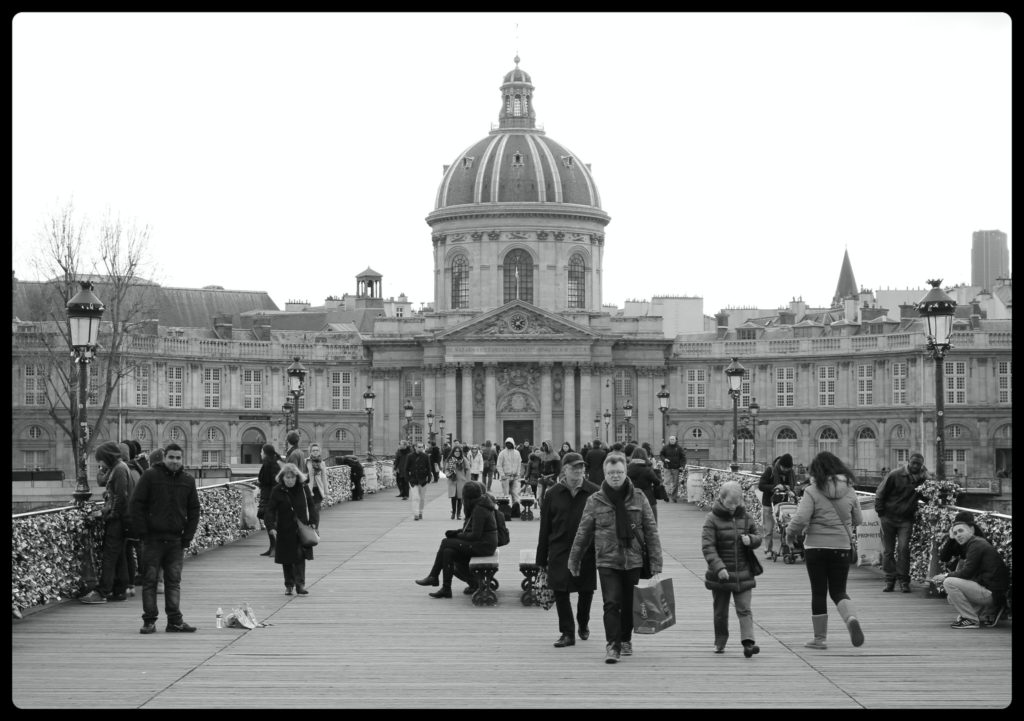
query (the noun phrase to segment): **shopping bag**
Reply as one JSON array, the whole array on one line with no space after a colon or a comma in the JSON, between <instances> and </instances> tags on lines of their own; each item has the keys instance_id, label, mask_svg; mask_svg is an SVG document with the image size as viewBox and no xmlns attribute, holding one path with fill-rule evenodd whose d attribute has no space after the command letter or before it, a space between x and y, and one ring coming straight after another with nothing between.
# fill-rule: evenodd
<instances>
[{"instance_id":1,"label":"shopping bag","mask_svg":"<svg viewBox=\"0 0 1024 721\"><path fill-rule=\"evenodd\" d=\"M540 606L546 610L550 609L555 603L554 592L548 585L548 575L546 569L540 569L537 574L532 584L531 592L534 605Z\"/></svg>"},{"instance_id":2,"label":"shopping bag","mask_svg":"<svg viewBox=\"0 0 1024 721\"><path fill-rule=\"evenodd\" d=\"M247 484L239 484L237 487L241 494L241 529L246 530L258 529L259 525L256 496L256 488Z\"/></svg>"},{"instance_id":3,"label":"shopping bag","mask_svg":"<svg viewBox=\"0 0 1024 721\"><path fill-rule=\"evenodd\" d=\"M224 626L238 628L253 629L260 625L249 603L243 603L242 606L233 608L224 619Z\"/></svg>"},{"instance_id":4,"label":"shopping bag","mask_svg":"<svg viewBox=\"0 0 1024 721\"><path fill-rule=\"evenodd\" d=\"M672 579L659 574L650 579L641 579L633 589L633 610L634 632L640 634L655 634L675 624L676 618L674 592Z\"/></svg>"}]
</instances>

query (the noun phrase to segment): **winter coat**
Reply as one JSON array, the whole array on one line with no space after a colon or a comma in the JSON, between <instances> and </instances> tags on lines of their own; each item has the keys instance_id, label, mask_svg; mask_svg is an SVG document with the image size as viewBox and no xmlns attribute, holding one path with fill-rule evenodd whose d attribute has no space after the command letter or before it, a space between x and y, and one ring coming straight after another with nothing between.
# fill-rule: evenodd
<instances>
[{"instance_id":1,"label":"winter coat","mask_svg":"<svg viewBox=\"0 0 1024 721\"><path fill-rule=\"evenodd\" d=\"M531 483L535 484L541 475L542 469L542 459L539 451L534 451L528 456L526 470L526 477Z\"/></svg>"},{"instance_id":2,"label":"winter coat","mask_svg":"<svg viewBox=\"0 0 1024 721\"><path fill-rule=\"evenodd\" d=\"M481 455L483 458L484 466L485 470L489 470L493 471L496 465L498 452L494 446L486 446L481 449Z\"/></svg>"},{"instance_id":3,"label":"winter coat","mask_svg":"<svg viewBox=\"0 0 1024 721\"><path fill-rule=\"evenodd\" d=\"M551 451L545 452L542 450L539 455L541 464L540 471L540 475L545 476L551 476L557 478L561 470L561 460L557 453Z\"/></svg>"},{"instance_id":4,"label":"winter coat","mask_svg":"<svg viewBox=\"0 0 1024 721\"><path fill-rule=\"evenodd\" d=\"M600 487L604 479L603 463L608 451L603 448L598 447L590 450L584 455L585 466L588 480Z\"/></svg>"},{"instance_id":5,"label":"winter coat","mask_svg":"<svg viewBox=\"0 0 1024 721\"><path fill-rule=\"evenodd\" d=\"M657 506L656 488L660 481L656 473L646 461L631 460L627 467L627 476L636 488L642 491L648 500L653 510Z\"/></svg>"},{"instance_id":6,"label":"winter coat","mask_svg":"<svg viewBox=\"0 0 1024 721\"><path fill-rule=\"evenodd\" d=\"M973 581L986 588L994 594L1004 595L1009 586L1009 575L1008 568L996 549L985 539L974 535L962 546L963 552L963 560L956 570L949 573L948 577L961 578Z\"/></svg>"},{"instance_id":7,"label":"winter coat","mask_svg":"<svg viewBox=\"0 0 1024 721\"><path fill-rule=\"evenodd\" d=\"M407 457L405 464L406 478L410 485L425 485L431 482L433 478L429 456L425 453L420 453L415 451Z\"/></svg>"},{"instance_id":8,"label":"winter coat","mask_svg":"<svg viewBox=\"0 0 1024 721\"><path fill-rule=\"evenodd\" d=\"M759 479L758 490L762 491L762 506L771 506L774 493L773 489L778 485L785 485L795 490L796 483L795 476L795 471L791 468L789 472L783 473L780 469L779 458L776 458L771 467L767 468Z\"/></svg>"},{"instance_id":9,"label":"winter coat","mask_svg":"<svg viewBox=\"0 0 1024 721\"><path fill-rule=\"evenodd\" d=\"M102 518L107 522L119 521L129 523L129 500L131 496L131 480L129 468L123 460L118 460L109 470L103 496L104 503L102 511Z\"/></svg>"},{"instance_id":10,"label":"winter coat","mask_svg":"<svg viewBox=\"0 0 1024 721\"><path fill-rule=\"evenodd\" d=\"M473 555L484 556L493 554L497 546L498 539L497 530L497 521L494 516L496 505L494 501L487 493L477 499L468 520L464 526L464 530L457 534L456 538L469 542L477 542L484 545Z\"/></svg>"},{"instance_id":11,"label":"winter coat","mask_svg":"<svg viewBox=\"0 0 1024 721\"><path fill-rule=\"evenodd\" d=\"M258 508L258 518L264 518L266 506L272 489L277 482L276 477L280 469L280 457L275 455L275 457L264 461L260 468L257 479L259 491Z\"/></svg>"},{"instance_id":12,"label":"winter coat","mask_svg":"<svg viewBox=\"0 0 1024 721\"><path fill-rule=\"evenodd\" d=\"M862 523L860 504L855 492L844 475L829 479L824 490L819 489L816 483L808 485L798 505L796 513L790 519L786 533L788 541L793 542L802 532L806 532L804 547L811 548L849 549L856 526Z\"/></svg>"},{"instance_id":13,"label":"winter coat","mask_svg":"<svg viewBox=\"0 0 1024 721\"><path fill-rule=\"evenodd\" d=\"M469 464L469 470L471 474L477 474L478 476L483 474L484 466L484 459L482 453L479 451L471 451L467 457Z\"/></svg>"},{"instance_id":14,"label":"winter coat","mask_svg":"<svg viewBox=\"0 0 1024 721\"><path fill-rule=\"evenodd\" d=\"M680 469L686 466L686 458L685 451L678 442L674 444L665 444L658 455L662 460L665 468L670 469Z\"/></svg>"},{"instance_id":15,"label":"winter coat","mask_svg":"<svg viewBox=\"0 0 1024 721\"><path fill-rule=\"evenodd\" d=\"M505 447L498 455L497 464L496 468L501 477L508 475L518 477L520 470L522 461L519 452L513 448ZM506 443L512 440L507 439Z\"/></svg>"},{"instance_id":16,"label":"winter coat","mask_svg":"<svg viewBox=\"0 0 1024 721\"><path fill-rule=\"evenodd\" d=\"M393 468L396 479L406 479L406 465L408 457L412 452L414 450L407 446L404 448L400 448L396 451L395 455Z\"/></svg>"},{"instance_id":17,"label":"winter coat","mask_svg":"<svg viewBox=\"0 0 1024 721\"><path fill-rule=\"evenodd\" d=\"M463 491L465 484L469 479L469 461L464 457L457 457L453 454L445 464L444 470L448 480L448 498L463 498Z\"/></svg>"},{"instance_id":18,"label":"winter coat","mask_svg":"<svg viewBox=\"0 0 1024 721\"><path fill-rule=\"evenodd\" d=\"M135 534L144 541L180 540L183 547L190 545L197 530L200 514L200 503L195 479L181 468L172 473L163 462L158 462L145 472L140 479L130 502L131 526Z\"/></svg>"},{"instance_id":19,"label":"winter coat","mask_svg":"<svg viewBox=\"0 0 1024 721\"><path fill-rule=\"evenodd\" d=\"M551 487L544 495L541 509L539 534L536 552L536 564L547 569L549 586L554 590L572 592L596 590L596 575L595 554L593 544L589 545L582 555L579 576L574 578L568 571L568 559L583 513L587 499L600 488L587 481L583 481L575 496L563 480Z\"/></svg>"},{"instance_id":20,"label":"winter coat","mask_svg":"<svg viewBox=\"0 0 1024 721\"><path fill-rule=\"evenodd\" d=\"M756 531L755 521L741 505L730 511L719 500L715 500L711 511L706 515L702 531L702 551L708 566L705 576L705 587L711 590L745 591L756 587L756 580L748 560L747 549L754 549L761 545L762 538ZM729 581L722 581L718 575L723 568L729 572ZM746 533L750 538L750 546L744 546L741 538Z\"/></svg>"},{"instance_id":21,"label":"winter coat","mask_svg":"<svg viewBox=\"0 0 1024 721\"><path fill-rule=\"evenodd\" d=\"M582 518L571 549L568 565L571 575L579 575L584 552L591 543L595 551L595 563L598 568L604 567L619 570L626 570L643 567L642 547L636 537L632 535L629 542L625 547L617 536L615 508L613 503L604 493L602 487L587 499ZM644 494L635 490L627 479L630 488L624 504L630 520L645 539L648 550L652 574L660 573L662 568L662 550L656 522L652 509Z\"/></svg>"},{"instance_id":22,"label":"winter coat","mask_svg":"<svg viewBox=\"0 0 1024 721\"><path fill-rule=\"evenodd\" d=\"M264 520L268 529L277 531L274 561L279 564L291 564L303 558L311 561L314 557L312 548L303 548L299 542L297 517L307 524L316 527L319 523L319 514L308 484L297 483L289 489L282 480L273 487L268 501Z\"/></svg>"},{"instance_id":23,"label":"winter coat","mask_svg":"<svg viewBox=\"0 0 1024 721\"><path fill-rule=\"evenodd\" d=\"M906 466L890 472L884 480L877 486L874 506L879 517L898 522L908 520L913 520L917 511L918 501L923 497L917 492L917 487L927 479L923 468L919 476L912 476Z\"/></svg>"}]
</instances>

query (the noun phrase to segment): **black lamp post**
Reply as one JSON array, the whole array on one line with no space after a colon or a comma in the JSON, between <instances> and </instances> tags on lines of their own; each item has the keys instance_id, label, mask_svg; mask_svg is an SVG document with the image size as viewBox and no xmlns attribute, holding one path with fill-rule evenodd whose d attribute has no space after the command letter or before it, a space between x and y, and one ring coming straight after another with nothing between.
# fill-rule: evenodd
<instances>
[{"instance_id":1,"label":"black lamp post","mask_svg":"<svg viewBox=\"0 0 1024 721\"><path fill-rule=\"evenodd\" d=\"M281 408L282 411L286 435L291 429L291 424L293 407L290 399L286 399Z\"/></svg>"},{"instance_id":2,"label":"black lamp post","mask_svg":"<svg viewBox=\"0 0 1024 721\"><path fill-rule=\"evenodd\" d=\"M73 350L72 358L77 362L79 387L78 394L78 419L79 437L78 448L79 452L76 487L73 497L77 506L81 509L92 494L89 488L87 466L90 432L87 416L89 364L93 359L97 348L100 322L104 309L104 305L93 292L92 282L80 281L81 290L67 302L66 307Z\"/></svg>"},{"instance_id":3,"label":"black lamp post","mask_svg":"<svg viewBox=\"0 0 1024 721\"><path fill-rule=\"evenodd\" d=\"M606 444L610 444L609 437L609 428L611 421L612 416L610 410L606 409L603 415L604 425L605 423L605 428Z\"/></svg>"},{"instance_id":4,"label":"black lamp post","mask_svg":"<svg viewBox=\"0 0 1024 721\"><path fill-rule=\"evenodd\" d=\"M404 410L406 422L406 433L408 442L412 444L411 425L414 407L410 399L407 398L406 402L404 405Z\"/></svg>"},{"instance_id":5,"label":"black lamp post","mask_svg":"<svg viewBox=\"0 0 1024 721\"><path fill-rule=\"evenodd\" d=\"M376 395L372 392L372 386L368 384L367 391L363 394L365 410L368 416L368 435L367 450L368 456L372 458L373 428L373 403Z\"/></svg>"},{"instance_id":6,"label":"black lamp post","mask_svg":"<svg viewBox=\"0 0 1024 721\"><path fill-rule=\"evenodd\" d=\"M632 440L632 435L630 431L631 427L631 420L634 407L631 402L631 399L627 399L623 407L624 417L627 435L630 436L625 439L627 442Z\"/></svg>"},{"instance_id":7,"label":"black lamp post","mask_svg":"<svg viewBox=\"0 0 1024 721\"><path fill-rule=\"evenodd\" d=\"M931 354L935 362L936 428L936 479L945 481L944 428L944 357L952 346L949 340L951 334L956 302L940 288L941 279L926 281L934 287L916 304L919 315L925 318L927 323L927 349Z\"/></svg>"},{"instance_id":8,"label":"black lamp post","mask_svg":"<svg viewBox=\"0 0 1024 721\"><path fill-rule=\"evenodd\" d=\"M594 437L598 440L600 435L600 431L601 417L600 412L596 412L594 420Z\"/></svg>"},{"instance_id":9,"label":"black lamp post","mask_svg":"<svg viewBox=\"0 0 1024 721\"><path fill-rule=\"evenodd\" d=\"M738 359L734 357L731 364L724 371L728 379L729 385L729 394L733 402L733 439L731 471L736 472L739 468L737 457L738 423L738 404L743 375L746 369L738 362Z\"/></svg>"},{"instance_id":10,"label":"black lamp post","mask_svg":"<svg viewBox=\"0 0 1024 721\"><path fill-rule=\"evenodd\" d=\"M756 399L752 398L748 408L748 412L751 418L751 422L753 435L752 460L752 465L756 472L756 440L757 418L760 408L759 404L756 403Z\"/></svg>"},{"instance_id":11,"label":"black lamp post","mask_svg":"<svg viewBox=\"0 0 1024 721\"><path fill-rule=\"evenodd\" d=\"M667 413L669 406L670 394L666 389L666 385L662 383L660 392L656 394L658 399L659 408L662 418L662 445L664 445L667 441L666 431Z\"/></svg>"},{"instance_id":12,"label":"black lamp post","mask_svg":"<svg viewBox=\"0 0 1024 721\"><path fill-rule=\"evenodd\" d=\"M306 376L306 369L300 362L299 356L293 356L293 362L286 370L291 395L293 418L293 430L298 430L299 426L299 399L304 393L304 380Z\"/></svg>"},{"instance_id":13,"label":"black lamp post","mask_svg":"<svg viewBox=\"0 0 1024 721\"><path fill-rule=\"evenodd\" d=\"M426 415L426 419L428 426L429 440L432 444L435 438L433 430L433 426L435 417L431 408Z\"/></svg>"},{"instance_id":14,"label":"black lamp post","mask_svg":"<svg viewBox=\"0 0 1024 721\"><path fill-rule=\"evenodd\" d=\"M438 416L438 423L440 431L442 438L442 446L446 439L444 434L445 420L443 416Z\"/></svg>"}]
</instances>

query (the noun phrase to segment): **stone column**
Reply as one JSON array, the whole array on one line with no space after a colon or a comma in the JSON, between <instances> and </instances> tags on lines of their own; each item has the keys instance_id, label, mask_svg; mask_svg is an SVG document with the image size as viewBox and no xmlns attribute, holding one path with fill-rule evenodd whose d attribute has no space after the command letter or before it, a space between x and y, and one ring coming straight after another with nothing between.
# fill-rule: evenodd
<instances>
[{"instance_id":1,"label":"stone column","mask_svg":"<svg viewBox=\"0 0 1024 721\"><path fill-rule=\"evenodd\" d=\"M581 363L579 367L580 373L580 444L593 440L593 421L594 413L592 387L593 364L589 363Z\"/></svg>"},{"instance_id":2,"label":"stone column","mask_svg":"<svg viewBox=\"0 0 1024 721\"><path fill-rule=\"evenodd\" d=\"M454 364L445 364L443 370L445 377L445 386L444 409L443 414L446 418L446 429L447 427L454 436L458 433L456 398L456 378L457 366ZM442 414L435 409L435 414L442 415ZM442 446L444 439L442 439L438 446Z\"/></svg>"},{"instance_id":3,"label":"stone column","mask_svg":"<svg viewBox=\"0 0 1024 721\"><path fill-rule=\"evenodd\" d=\"M563 432L561 441L569 441L573 448L578 448L580 441L576 439L575 406L575 366L568 364L563 364ZM551 440L560 447L562 443L556 439Z\"/></svg>"},{"instance_id":4,"label":"stone column","mask_svg":"<svg viewBox=\"0 0 1024 721\"><path fill-rule=\"evenodd\" d=\"M484 438L478 440L481 445L484 440L491 440L500 444L503 440L500 436L500 430L497 426L496 409L496 380L495 375L497 364L492 362L484 363L485 381L485 403Z\"/></svg>"},{"instance_id":5,"label":"stone column","mask_svg":"<svg viewBox=\"0 0 1024 721\"><path fill-rule=\"evenodd\" d=\"M549 440L553 443L552 432L553 427L552 416L552 378L551 373L553 364L549 362L541 362L539 365L541 374L540 378L539 411L540 438L534 440L535 446L539 447L540 441Z\"/></svg>"},{"instance_id":6,"label":"stone column","mask_svg":"<svg viewBox=\"0 0 1024 721\"><path fill-rule=\"evenodd\" d=\"M462 391L459 433L458 439L466 443L472 441L473 429L473 373L474 363L462 364L461 372L462 378Z\"/></svg>"},{"instance_id":7,"label":"stone column","mask_svg":"<svg viewBox=\"0 0 1024 721\"><path fill-rule=\"evenodd\" d=\"M398 446L398 441L407 437L407 431L404 413L404 399L401 392L401 370L397 368L388 368L386 372L385 387L386 405L385 405L387 417L385 421L393 433L392 454Z\"/></svg>"}]
</instances>

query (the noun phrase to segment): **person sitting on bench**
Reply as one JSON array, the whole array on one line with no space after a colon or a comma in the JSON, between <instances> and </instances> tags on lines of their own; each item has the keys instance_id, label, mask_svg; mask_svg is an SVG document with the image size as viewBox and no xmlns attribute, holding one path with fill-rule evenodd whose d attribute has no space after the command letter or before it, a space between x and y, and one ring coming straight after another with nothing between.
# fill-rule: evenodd
<instances>
[{"instance_id":1,"label":"person sitting on bench","mask_svg":"<svg viewBox=\"0 0 1024 721\"><path fill-rule=\"evenodd\" d=\"M462 530L450 530L445 533L446 538L441 541L432 567L427 576L414 582L423 586L439 586L439 572L444 580L438 590L429 594L432 598L452 598L451 582L456 570L468 579L467 569L469 558L494 555L498 543L497 522L494 516L496 507L493 497L483 492L483 484L469 480L463 490L463 498L467 520ZM470 586L466 592L471 593L474 589Z\"/></svg>"}]
</instances>

